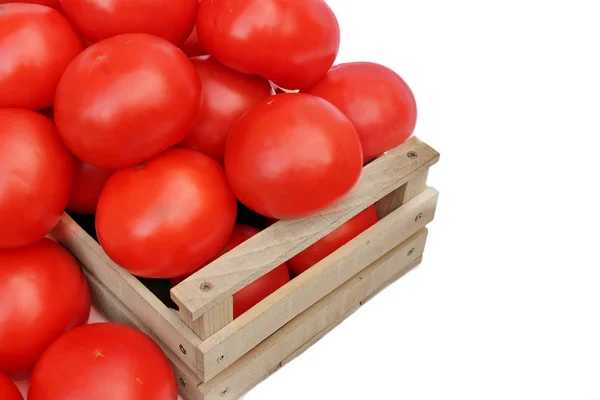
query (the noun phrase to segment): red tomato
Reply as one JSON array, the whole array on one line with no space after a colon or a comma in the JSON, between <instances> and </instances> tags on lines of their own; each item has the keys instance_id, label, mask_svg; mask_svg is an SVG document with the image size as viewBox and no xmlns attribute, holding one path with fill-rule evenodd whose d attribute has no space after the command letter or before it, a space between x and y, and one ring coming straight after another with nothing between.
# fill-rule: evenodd
<instances>
[{"instance_id":1,"label":"red tomato","mask_svg":"<svg viewBox=\"0 0 600 400\"><path fill-rule=\"evenodd\" d=\"M195 26L194 26L193 30L188 38L181 47L181 48L188 57L194 57L203 56L208 54L202 43L201 43L199 39L197 30Z\"/></svg>"},{"instance_id":2,"label":"red tomato","mask_svg":"<svg viewBox=\"0 0 600 400\"><path fill-rule=\"evenodd\" d=\"M322 210L337 201L353 187L359 178L363 163L359 139L354 126L341 112L324 100L305 94L282 94L268 98L240 118L230 132L225 153L225 165L228 178L234 192L240 200L251 209L269 218L288 219L303 217Z\"/></svg>"},{"instance_id":3,"label":"red tomato","mask_svg":"<svg viewBox=\"0 0 600 400\"><path fill-rule=\"evenodd\" d=\"M65 210L72 184L74 164L73 158L61 141L52 122L40 114L31 111L19 109L0 109L0 249L30 245L41 239L51 231Z\"/></svg>"},{"instance_id":4,"label":"red tomato","mask_svg":"<svg viewBox=\"0 0 600 400\"><path fill-rule=\"evenodd\" d=\"M2 4L13 3L28 3L44 5L55 9L60 10L60 7L59 0L17 0L19 1L11 0L0 0L0 5Z\"/></svg>"},{"instance_id":5,"label":"red tomato","mask_svg":"<svg viewBox=\"0 0 600 400\"><path fill-rule=\"evenodd\" d=\"M201 85L193 66L183 52L165 40L146 34L127 34L114 37L95 44L83 51L71 64L63 76L57 90L54 114L59 132L72 152L85 162L108 169L118 169L136 165L179 143L188 133L197 116L202 97Z\"/></svg>"},{"instance_id":6,"label":"red tomato","mask_svg":"<svg viewBox=\"0 0 600 400\"><path fill-rule=\"evenodd\" d=\"M145 278L170 278L191 273L216 255L226 243L235 225L237 202L226 180L222 167L209 157L194 151L182 149L172 149L152 159L145 166L126 169L114 174L107 183L100 197L97 210L96 225L99 241L107 253L114 261L134 274Z\"/></svg>"},{"instance_id":7,"label":"red tomato","mask_svg":"<svg viewBox=\"0 0 600 400\"><path fill-rule=\"evenodd\" d=\"M209 53L226 66L244 73L259 75L274 82L279 86L290 89L306 88L316 83L324 76L335 60L339 49L340 33L337 19L324 0L222 0L220 1L201 1L197 22L197 26L200 39Z\"/></svg>"},{"instance_id":8,"label":"red tomato","mask_svg":"<svg viewBox=\"0 0 600 400\"><path fill-rule=\"evenodd\" d=\"M115 170L109 170L94 166L76 159L75 166L75 175L72 189L67 207L70 211L81 214L95 214L99 197L108 179L114 174Z\"/></svg>"},{"instance_id":9,"label":"red tomato","mask_svg":"<svg viewBox=\"0 0 600 400\"><path fill-rule=\"evenodd\" d=\"M49 239L43 239L32 246L0 251L0 338L0 372L14 379L20 379L30 373L41 354L54 340L72 328L87 322L90 311L90 295L86 281L77 261L68 251Z\"/></svg>"},{"instance_id":10,"label":"red tomato","mask_svg":"<svg viewBox=\"0 0 600 400\"><path fill-rule=\"evenodd\" d=\"M83 48L80 38L64 16L55 10L41 5L12 3L0 6L0 108L16 107L36 110L48 107L53 104L56 89L62 74L70 63Z\"/></svg>"},{"instance_id":11,"label":"red tomato","mask_svg":"<svg viewBox=\"0 0 600 400\"><path fill-rule=\"evenodd\" d=\"M401 77L391 70L381 65L365 62L342 64L331 69L323 80L305 92L320 97L334 105L344 113L355 125L361 140L365 161L368 161L405 142L411 135L415 129L417 117L417 108L414 96L411 90Z\"/></svg>"},{"instance_id":12,"label":"red tomato","mask_svg":"<svg viewBox=\"0 0 600 400\"><path fill-rule=\"evenodd\" d=\"M182 44L192 31L197 13L198 0L155 0L151 1L143 0L59 0L64 12L82 34L92 41L96 41L126 33L146 33L161 37L178 46Z\"/></svg>"},{"instance_id":13,"label":"red tomato","mask_svg":"<svg viewBox=\"0 0 600 400\"><path fill-rule=\"evenodd\" d=\"M196 58L192 60L202 83L204 99L201 108L200 115L191 132L181 144L181 147L190 148L212 157L223 164L226 141L230 130L235 123L245 112L273 94L272 89L269 82L259 77L241 74L221 65L213 57L207 58Z\"/></svg>"},{"instance_id":14,"label":"red tomato","mask_svg":"<svg viewBox=\"0 0 600 400\"><path fill-rule=\"evenodd\" d=\"M377 214L375 206L371 206L329 234L288 261L288 264L293 275L297 276L304 272L323 259L331 254L355 237L375 224L378 220Z\"/></svg>"},{"instance_id":15,"label":"red tomato","mask_svg":"<svg viewBox=\"0 0 600 400\"><path fill-rule=\"evenodd\" d=\"M177 390L175 377L169 361L161 350L149 337L138 331L123 325L108 323L101 323L82 326L69 332L54 342L43 355L34 370L31 379L28 400L99 400L116 399L139 400L177 400Z\"/></svg>"},{"instance_id":16,"label":"red tomato","mask_svg":"<svg viewBox=\"0 0 600 400\"><path fill-rule=\"evenodd\" d=\"M7 377L1 374L0 375L0 399L5 400L24 400L20 392L14 383Z\"/></svg>"}]
</instances>

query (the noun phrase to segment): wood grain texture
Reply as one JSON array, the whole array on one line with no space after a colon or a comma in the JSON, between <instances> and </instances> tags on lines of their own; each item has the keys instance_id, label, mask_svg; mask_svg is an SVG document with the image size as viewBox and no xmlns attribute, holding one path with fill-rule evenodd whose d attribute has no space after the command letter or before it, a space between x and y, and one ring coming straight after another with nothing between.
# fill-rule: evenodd
<instances>
[{"instance_id":1,"label":"wood grain texture","mask_svg":"<svg viewBox=\"0 0 600 400\"><path fill-rule=\"evenodd\" d=\"M238 398L273 373L296 354L306 349L306 344L316 341L320 334L340 323L346 317L365 299L393 277L406 273L420 263L427 235L427 230L421 230L402 244L371 265L287 324L246 354L233 365L209 381L200 385L198 389L202 400L232 400ZM414 247L415 251L410 252Z\"/></svg>"},{"instance_id":2,"label":"wood grain texture","mask_svg":"<svg viewBox=\"0 0 600 400\"><path fill-rule=\"evenodd\" d=\"M388 215L396 209L415 197L417 195L424 191L427 187L427 181L429 169L425 169L417 174L414 178L398 189L397 189L380 200L376 204L377 214L380 219Z\"/></svg>"},{"instance_id":3,"label":"wood grain texture","mask_svg":"<svg viewBox=\"0 0 600 400\"><path fill-rule=\"evenodd\" d=\"M247 285L264 275L311 245L374 203L411 180L418 174L432 165L439 159L439 153L415 137L404 144L382 156L365 167L357 184L350 193L333 206L311 217L296 220L280 221L219 258L178 285L171 292L173 300L196 319ZM198 288L203 281L212 284L212 291L200 291ZM418 156L410 158L409 154Z\"/></svg>"},{"instance_id":4,"label":"wood grain texture","mask_svg":"<svg viewBox=\"0 0 600 400\"><path fill-rule=\"evenodd\" d=\"M297 277L247 312L204 341L199 347L199 369L204 373L199 377L205 382L211 379L291 320L378 259L406 240L433 220L439 192L431 187L358 236L304 273Z\"/></svg>"},{"instance_id":5,"label":"wood grain texture","mask_svg":"<svg viewBox=\"0 0 600 400\"><path fill-rule=\"evenodd\" d=\"M183 308L180 312L181 319L202 339L206 339L228 324L233 321L233 297L229 297L226 301L218 304L195 321L190 314Z\"/></svg>"},{"instance_id":6,"label":"wood grain texture","mask_svg":"<svg viewBox=\"0 0 600 400\"><path fill-rule=\"evenodd\" d=\"M133 313L167 346L169 350L178 355L181 360L193 370L197 370L197 348L201 340L179 317L170 310L134 276L111 261L96 241L92 238L65 213L51 234L65 247L105 286ZM181 349L185 349L185 355Z\"/></svg>"}]
</instances>

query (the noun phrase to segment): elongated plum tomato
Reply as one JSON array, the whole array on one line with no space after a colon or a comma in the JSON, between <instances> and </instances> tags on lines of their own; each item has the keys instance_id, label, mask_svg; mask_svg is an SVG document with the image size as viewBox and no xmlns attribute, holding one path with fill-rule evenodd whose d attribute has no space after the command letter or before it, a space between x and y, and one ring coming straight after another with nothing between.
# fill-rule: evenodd
<instances>
[{"instance_id":1,"label":"elongated plum tomato","mask_svg":"<svg viewBox=\"0 0 600 400\"><path fill-rule=\"evenodd\" d=\"M105 251L115 262L136 275L147 278L170 278L191 273L216 255L226 243L235 225L237 206L236 199L229 187L222 167L208 156L187 149L171 149L152 159L146 165L118 171L109 179L99 199L96 217L96 227L99 240Z\"/></svg>"},{"instance_id":2,"label":"elongated plum tomato","mask_svg":"<svg viewBox=\"0 0 600 400\"><path fill-rule=\"evenodd\" d=\"M288 266L284 263L238 292L233 296L234 318L238 317L244 313L284 285L290 281ZM233 249L261 231L251 226L240 224L236 224L233 232L223 250L212 261L221 255ZM185 276L176 278L171 280L171 286L174 287L190 275Z\"/></svg>"},{"instance_id":3,"label":"elongated plum tomato","mask_svg":"<svg viewBox=\"0 0 600 400\"><path fill-rule=\"evenodd\" d=\"M126 33L146 33L161 37L178 46L184 42L192 30L194 25L198 7L198 0L85 0L59 0L64 12L80 32L93 42Z\"/></svg>"},{"instance_id":4,"label":"elongated plum tomato","mask_svg":"<svg viewBox=\"0 0 600 400\"><path fill-rule=\"evenodd\" d=\"M198 34L207 51L225 65L240 72L259 75L286 89L299 89L309 87L322 78L335 60L340 46L340 33L337 19L324 0L215 0L201 2L197 20Z\"/></svg>"},{"instance_id":5,"label":"elongated plum tomato","mask_svg":"<svg viewBox=\"0 0 600 400\"><path fill-rule=\"evenodd\" d=\"M67 208L75 213L91 215L95 213L99 197L106 183L115 171L94 166L77 159L75 161L75 172L73 184Z\"/></svg>"},{"instance_id":6,"label":"elongated plum tomato","mask_svg":"<svg viewBox=\"0 0 600 400\"><path fill-rule=\"evenodd\" d=\"M269 82L259 77L242 74L223 66L212 57L191 59L201 80L203 91L203 100L199 117L197 121L192 128L190 133L179 146L196 150L211 157L223 164L226 141L232 127L240 116L266 98L272 95L273 91Z\"/></svg>"},{"instance_id":7,"label":"elongated plum tomato","mask_svg":"<svg viewBox=\"0 0 600 400\"><path fill-rule=\"evenodd\" d=\"M415 129L417 118L417 107L413 93L404 80L393 71L378 64L361 62L344 64L333 67L322 80L305 92L325 99L330 102L343 112L352 122L356 128L360 137L365 161L368 161L405 142L411 135Z\"/></svg>"},{"instance_id":8,"label":"elongated plum tomato","mask_svg":"<svg viewBox=\"0 0 600 400\"><path fill-rule=\"evenodd\" d=\"M24 400L20 392L14 383L7 377L1 374L0 375L0 399L7 400Z\"/></svg>"},{"instance_id":9,"label":"elongated plum tomato","mask_svg":"<svg viewBox=\"0 0 600 400\"><path fill-rule=\"evenodd\" d=\"M31 377L28 400L106 400L110 399L145 400L177 400L177 388L174 374L169 361L159 347L147 335L126 326L112 323L100 323L87 325L74 329L60 338L48 348L36 366Z\"/></svg>"},{"instance_id":10,"label":"elongated plum tomato","mask_svg":"<svg viewBox=\"0 0 600 400\"><path fill-rule=\"evenodd\" d=\"M71 64L64 73L57 90L54 112L56 122L60 133L67 146L76 156L87 163L108 169L118 169L132 166L145 161L180 142L188 133L197 116L202 97L201 83L192 64L182 51L163 39L145 34L124 34L96 43L84 50Z\"/></svg>"},{"instance_id":11,"label":"elongated plum tomato","mask_svg":"<svg viewBox=\"0 0 600 400\"><path fill-rule=\"evenodd\" d=\"M297 276L304 272L357 236L361 233L375 224L378 220L377 214L375 206L371 206L366 209L329 234L288 261L288 264L293 275Z\"/></svg>"},{"instance_id":12,"label":"elongated plum tomato","mask_svg":"<svg viewBox=\"0 0 600 400\"><path fill-rule=\"evenodd\" d=\"M62 142L52 121L35 112L21 109L0 109L0 248L11 248L33 244L49 233L58 222L66 207L73 179L74 159Z\"/></svg>"},{"instance_id":13,"label":"elongated plum tomato","mask_svg":"<svg viewBox=\"0 0 600 400\"><path fill-rule=\"evenodd\" d=\"M0 5L0 108L16 107L36 110L46 108L53 104L56 89L62 74L70 63L83 48L81 40L66 18L59 12L51 8L36 4L15 3Z\"/></svg>"},{"instance_id":14,"label":"elongated plum tomato","mask_svg":"<svg viewBox=\"0 0 600 400\"><path fill-rule=\"evenodd\" d=\"M21 379L30 373L39 357L53 341L72 328L85 323L88 319L90 311L90 295L86 281L77 261L69 252L51 240L45 238L31 246L0 251L0 345L0 372L14 379Z\"/></svg>"},{"instance_id":15,"label":"elongated plum tomato","mask_svg":"<svg viewBox=\"0 0 600 400\"><path fill-rule=\"evenodd\" d=\"M55 9L60 10L60 7L59 0L21 0L17 1L13 0L0 0L0 4L14 3L18 2L19 3L26 3L37 4L47 6Z\"/></svg>"},{"instance_id":16,"label":"elongated plum tomato","mask_svg":"<svg viewBox=\"0 0 600 400\"><path fill-rule=\"evenodd\" d=\"M226 172L232 188L239 200L251 209L269 218L288 219L303 217L319 211L334 203L352 189L360 175L363 163L359 139L354 126L341 112L329 103L319 98L304 94L280 94L266 99L241 117L231 130L226 146L225 159Z\"/></svg>"}]
</instances>

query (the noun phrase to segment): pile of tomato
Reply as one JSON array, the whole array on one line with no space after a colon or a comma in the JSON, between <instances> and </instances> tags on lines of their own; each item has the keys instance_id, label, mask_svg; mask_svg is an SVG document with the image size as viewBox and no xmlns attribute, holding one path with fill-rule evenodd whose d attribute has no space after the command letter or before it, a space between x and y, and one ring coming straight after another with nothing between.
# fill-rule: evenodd
<instances>
[{"instance_id":1,"label":"pile of tomato","mask_svg":"<svg viewBox=\"0 0 600 400\"><path fill-rule=\"evenodd\" d=\"M332 205L353 189L365 164L408 139L415 127L417 114L414 96L405 82L392 70L374 63L360 62L334 65L340 45L339 22L324 0L28 0L21 3L0 0L0 398L10 400L22 398L10 381L31 376L29 400L85 399L176 399L176 383L167 358L147 336L119 324L86 325L90 311L90 293L84 275L73 256L47 237L66 209L73 213L94 215L98 241L111 259L138 277L170 280L174 285L277 220L307 217ZM372 206L329 235L234 296L234 313L237 317L378 221ZM246 225L238 223L242 207L264 218L264 224Z\"/></svg>"}]
</instances>

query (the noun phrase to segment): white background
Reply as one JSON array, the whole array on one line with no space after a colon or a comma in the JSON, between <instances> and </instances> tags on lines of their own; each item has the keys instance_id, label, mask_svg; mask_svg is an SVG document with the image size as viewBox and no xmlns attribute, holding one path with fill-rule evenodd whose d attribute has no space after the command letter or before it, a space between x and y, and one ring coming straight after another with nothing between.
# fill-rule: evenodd
<instances>
[{"instance_id":1,"label":"white background","mask_svg":"<svg viewBox=\"0 0 600 400\"><path fill-rule=\"evenodd\" d=\"M370 399L430 400L449 399L472 400L600 400L600 186L599 146L600 122L600 12L597 1L327 0L338 16L342 31L342 46L338 61L375 61L395 69L413 88L421 111L416 134L442 154L441 161L431 170L430 183L441 192L436 221L432 223L424 261L420 267L373 300L297 360L288 365L247 395L245 400Z\"/></svg>"}]
</instances>

